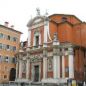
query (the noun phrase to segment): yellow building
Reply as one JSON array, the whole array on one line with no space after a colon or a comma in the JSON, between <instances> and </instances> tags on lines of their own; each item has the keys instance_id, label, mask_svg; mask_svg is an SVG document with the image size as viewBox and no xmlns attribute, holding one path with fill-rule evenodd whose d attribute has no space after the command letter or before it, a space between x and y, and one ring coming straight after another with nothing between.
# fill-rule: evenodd
<instances>
[{"instance_id":1,"label":"yellow building","mask_svg":"<svg viewBox=\"0 0 86 86\"><path fill-rule=\"evenodd\" d=\"M8 22L5 22L5 25L0 25L0 83L8 82L10 80L14 80L15 78L16 70L15 69L16 65L16 61L15 54L19 49L20 38L21 32L17 31L13 29L13 26L9 27L8 26Z\"/></svg>"}]
</instances>

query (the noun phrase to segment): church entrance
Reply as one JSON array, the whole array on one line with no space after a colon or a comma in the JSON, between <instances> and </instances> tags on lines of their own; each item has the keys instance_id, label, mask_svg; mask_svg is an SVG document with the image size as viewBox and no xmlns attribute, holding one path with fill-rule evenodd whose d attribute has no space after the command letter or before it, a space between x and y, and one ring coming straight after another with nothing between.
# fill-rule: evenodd
<instances>
[{"instance_id":1,"label":"church entrance","mask_svg":"<svg viewBox=\"0 0 86 86\"><path fill-rule=\"evenodd\" d=\"M39 65L35 65L34 68L34 80L35 82L39 81Z\"/></svg>"}]
</instances>

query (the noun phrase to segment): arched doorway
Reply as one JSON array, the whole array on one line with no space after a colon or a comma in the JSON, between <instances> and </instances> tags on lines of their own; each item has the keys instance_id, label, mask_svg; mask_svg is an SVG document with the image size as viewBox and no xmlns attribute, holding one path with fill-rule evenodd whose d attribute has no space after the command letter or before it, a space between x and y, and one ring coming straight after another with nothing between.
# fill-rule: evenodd
<instances>
[{"instance_id":1,"label":"arched doorway","mask_svg":"<svg viewBox=\"0 0 86 86\"><path fill-rule=\"evenodd\" d=\"M15 81L16 75L16 69L15 68L11 68L10 73L9 80L11 81Z\"/></svg>"}]
</instances>

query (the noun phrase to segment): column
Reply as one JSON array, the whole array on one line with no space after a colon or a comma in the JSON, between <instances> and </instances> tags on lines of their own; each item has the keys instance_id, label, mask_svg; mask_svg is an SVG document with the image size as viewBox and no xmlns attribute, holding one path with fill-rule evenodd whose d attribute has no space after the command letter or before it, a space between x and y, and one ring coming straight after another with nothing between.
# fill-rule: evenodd
<instances>
[{"instance_id":1,"label":"column","mask_svg":"<svg viewBox=\"0 0 86 86\"><path fill-rule=\"evenodd\" d=\"M69 52L69 78L74 78L74 68L73 57L74 59L73 54L73 48L69 47L71 48L68 48Z\"/></svg>"},{"instance_id":2,"label":"column","mask_svg":"<svg viewBox=\"0 0 86 86\"><path fill-rule=\"evenodd\" d=\"M44 23L44 43L47 43L48 39L48 38L49 33L48 35L49 31L48 33L49 27L49 21L48 17L46 17ZM50 38L50 37L49 36L49 38Z\"/></svg>"},{"instance_id":3,"label":"column","mask_svg":"<svg viewBox=\"0 0 86 86\"><path fill-rule=\"evenodd\" d=\"M56 78L60 78L60 59L59 52L60 54L59 49L55 49L54 47L53 54L54 52L53 57L53 77Z\"/></svg>"},{"instance_id":4,"label":"column","mask_svg":"<svg viewBox=\"0 0 86 86\"><path fill-rule=\"evenodd\" d=\"M45 47L43 51L43 57L44 55L43 60L43 79L46 79L47 77L47 51Z\"/></svg>"},{"instance_id":5,"label":"column","mask_svg":"<svg viewBox=\"0 0 86 86\"><path fill-rule=\"evenodd\" d=\"M65 52L63 48L62 50L62 54L63 52L62 59L62 78L65 78L65 61L64 63L65 60L64 55L65 57Z\"/></svg>"},{"instance_id":6,"label":"column","mask_svg":"<svg viewBox=\"0 0 86 86\"><path fill-rule=\"evenodd\" d=\"M21 80L22 76L22 62L23 61L19 60L19 77Z\"/></svg>"},{"instance_id":7,"label":"column","mask_svg":"<svg viewBox=\"0 0 86 86\"><path fill-rule=\"evenodd\" d=\"M56 78L57 78L57 56L54 55L53 58L53 77Z\"/></svg>"},{"instance_id":8,"label":"column","mask_svg":"<svg viewBox=\"0 0 86 86\"><path fill-rule=\"evenodd\" d=\"M43 59L43 79L46 79L47 77L47 58L45 56Z\"/></svg>"},{"instance_id":9,"label":"column","mask_svg":"<svg viewBox=\"0 0 86 86\"><path fill-rule=\"evenodd\" d=\"M57 56L57 78L60 78L60 56Z\"/></svg>"},{"instance_id":10,"label":"column","mask_svg":"<svg viewBox=\"0 0 86 86\"><path fill-rule=\"evenodd\" d=\"M19 73L18 69L19 67L17 66L19 66L17 61L16 66L16 80L18 77L18 71Z\"/></svg>"},{"instance_id":11,"label":"column","mask_svg":"<svg viewBox=\"0 0 86 86\"><path fill-rule=\"evenodd\" d=\"M30 59L27 59L26 68L26 79L29 79L29 74L30 68L29 70L30 66Z\"/></svg>"}]
</instances>

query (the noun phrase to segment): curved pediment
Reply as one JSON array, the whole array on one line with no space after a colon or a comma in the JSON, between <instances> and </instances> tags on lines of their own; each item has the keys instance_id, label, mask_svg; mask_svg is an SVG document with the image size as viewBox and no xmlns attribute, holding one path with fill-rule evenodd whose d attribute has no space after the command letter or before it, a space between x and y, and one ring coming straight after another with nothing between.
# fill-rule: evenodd
<instances>
[{"instance_id":1,"label":"curved pediment","mask_svg":"<svg viewBox=\"0 0 86 86\"><path fill-rule=\"evenodd\" d=\"M30 27L33 25L38 24L44 21L44 16L37 16L35 17L28 22L27 26Z\"/></svg>"}]
</instances>

